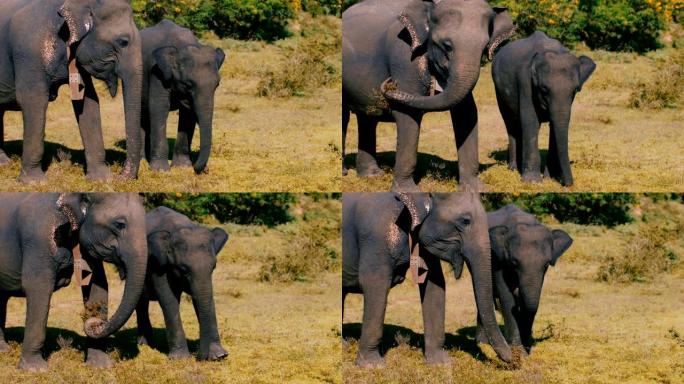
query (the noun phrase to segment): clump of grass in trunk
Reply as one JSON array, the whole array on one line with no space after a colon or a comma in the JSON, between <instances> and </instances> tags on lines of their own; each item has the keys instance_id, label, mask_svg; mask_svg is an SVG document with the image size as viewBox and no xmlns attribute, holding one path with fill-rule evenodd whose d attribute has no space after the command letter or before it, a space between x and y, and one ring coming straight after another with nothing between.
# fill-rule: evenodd
<instances>
[{"instance_id":1,"label":"clump of grass in trunk","mask_svg":"<svg viewBox=\"0 0 684 384\"><path fill-rule=\"evenodd\" d=\"M681 106L682 96L684 93L684 50L678 49L675 53L666 63L659 66L656 77L653 81L644 82L640 82L630 96L629 103L629 108L642 109L652 109L677 108Z\"/></svg>"}]
</instances>

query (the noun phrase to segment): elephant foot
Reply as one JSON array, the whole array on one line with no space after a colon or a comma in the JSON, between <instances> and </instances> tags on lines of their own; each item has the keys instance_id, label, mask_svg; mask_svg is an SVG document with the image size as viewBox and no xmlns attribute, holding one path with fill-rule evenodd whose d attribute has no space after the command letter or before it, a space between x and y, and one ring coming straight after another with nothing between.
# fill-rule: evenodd
<instances>
[{"instance_id":1,"label":"elephant foot","mask_svg":"<svg viewBox=\"0 0 684 384\"><path fill-rule=\"evenodd\" d=\"M185 346L186 347L172 349L169 353L169 359L176 360L182 359L186 359L191 357L191 355L188 350L187 346Z\"/></svg>"},{"instance_id":2,"label":"elephant foot","mask_svg":"<svg viewBox=\"0 0 684 384\"><path fill-rule=\"evenodd\" d=\"M170 168L167 160L152 160L150 163L150 168L154 171L166 172L170 171Z\"/></svg>"},{"instance_id":3,"label":"elephant foot","mask_svg":"<svg viewBox=\"0 0 684 384\"><path fill-rule=\"evenodd\" d=\"M109 355L107 355L104 351L97 349L89 348L86 353L87 354L86 361L86 365L92 368L110 368L114 366L114 362Z\"/></svg>"},{"instance_id":4,"label":"elephant foot","mask_svg":"<svg viewBox=\"0 0 684 384\"><path fill-rule=\"evenodd\" d=\"M347 176L348 174L348 170L346 166L343 166L342 169L342 176Z\"/></svg>"},{"instance_id":5,"label":"elephant foot","mask_svg":"<svg viewBox=\"0 0 684 384\"><path fill-rule=\"evenodd\" d=\"M451 359L447 352L441 348L433 352L426 352L425 356L425 360L426 364L431 365L451 365Z\"/></svg>"},{"instance_id":6,"label":"elephant foot","mask_svg":"<svg viewBox=\"0 0 684 384\"><path fill-rule=\"evenodd\" d=\"M188 167L193 167L193 164L189 156L185 155L174 156L172 163L172 166L181 168Z\"/></svg>"},{"instance_id":7,"label":"elephant foot","mask_svg":"<svg viewBox=\"0 0 684 384\"><path fill-rule=\"evenodd\" d=\"M369 165L363 166L357 166L357 173L358 177L367 178L375 177L380 176L384 174L384 171L376 164L374 163Z\"/></svg>"},{"instance_id":8,"label":"elephant foot","mask_svg":"<svg viewBox=\"0 0 684 384\"><path fill-rule=\"evenodd\" d=\"M140 345L145 345L149 346L150 345L149 340L151 340L151 336L149 335L139 335L137 340L137 344Z\"/></svg>"},{"instance_id":9,"label":"elephant foot","mask_svg":"<svg viewBox=\"0 0 684 384\"><path fill-rule=\"evenodd\" d=\"M508 165L508 169L512 171L517 171L518 169L517 164L514 162L509 162Z\"/></svg>"},{"instance_id":10,"label":"elephant foot","mask_svg":"<svg viewBox=\"0 0 684 384\"><path fill-rule=\"evenodd\" d=\"M0 150L0 166L2 166L9 165L11 162L11 160L3 150Z\"/></svg>"},{"instance_id":11,"label":"elephant foot","mask_svg":"<svg viewBox=\"0 0 684 384\"><path fill-rule=\"evenodd\" d=\"M408 193L415 192L420 192L419 188L412 179L401 181L395 179L391 188L391 191L396 192L404 192Z\"/></svg>"},{"instance_id":12,"label":"elephant foot","mask_svg":"<svg viewBox=\"0 0 684 384\"><path fill-rule=\"evenodd\" d=\"M475 337L477 343L488 344L489 344L489 340L483 328L479 327L477 327L476 335L476 339Z\"/></svg>"},{"instance_id":13,"label":"elephant foot","mask_svg":"<svg viewBox=\"0 0 684 384\"><path fill-rule=\"evenodd\" d=\"M0 340L0 353L4 353L9 352L11 348L10 347L5 340Z\"/></svg>"},{"instance_id":14,"label":"elephant foot","mask_svg":"<svg viewBox=\"0 0 684 384\"><path fill-rule=\"evenodd\" d=\"M540 183L542 182L542 178L540 173L536 172L527 172L522 175L522 178L523 182L528 183Z\"/></svg>"},{"instance_id":15,"label":"elephant foot","mask_svg":"<svg viewBox=\"0 0 684 384\"><path fill-rule=\"evenodd\" d=\"M207 348L200 348L197 358L200 361L216 361L224 359L228 356L228 352L218 343L213 343Z\"/></svg>"},{"instance_id":16,"label":"elephant foot","mask_svg":"<svg viewBox=\"0 0 684 384\"><path fill-rule=\"evenodd\" d=\"M485 184L481 181L480 181L478 177L471 177L469 178L465 178L459 183L461 192L466 192L479 193L485 189Z\"/></svg>"},{"instance_id":17,"label":"elephant foot","mask_svg":"<svg viewBox=\"0 0 684 384\"><path fill-rule=\"evenodd\" d=\"M103 166L91 169L88 169L86 176L86 180L90 182L97 181L106 181L111 179L112 175L108 167Z\"/></svg>"},{"instance_id":18,"label":"elephant foot","mask_svg":"<svg viewBox=\"0 0 684 384\"><path fill-rule=\"evenodd\" d=\"M365 353L358 352L355 362L357 366L365 368L381 368L385 366L385 361L378 351L376 351Z\"/></svg>"},{"instance_id":19,"label":"elephant foot","mask_svg":"<svg viewBox=\"0 0 684 384\"><path fill-rule=\"evenodd\" d=\"M45 173L39 168L37 169L26 171L22 169L19 179L20 182L26 184L38 184L45 183L47 180Z\"/></svg>"},{"instance_id":20,"label":"elephant foot","mask_svg":"<svg viewBox=\"0 0 684 384\"><path fill-rule=\"evenodd\" d=\"M48 365L45 359L41 355L37 355L27 356L22 355L18 367L21 370L32 372L42 372L48 370Z\"/></svg>"}]
</instances>

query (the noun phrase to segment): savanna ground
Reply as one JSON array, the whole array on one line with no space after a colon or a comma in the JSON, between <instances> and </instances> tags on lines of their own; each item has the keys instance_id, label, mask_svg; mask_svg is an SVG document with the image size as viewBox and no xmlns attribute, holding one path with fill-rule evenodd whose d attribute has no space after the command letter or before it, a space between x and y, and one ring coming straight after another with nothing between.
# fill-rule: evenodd
<instances>
[{"instance_id":1,"label":"savanna ground","mask_svg":"<svg viewBox=\"0 0 684 384\"><path fill-rule=\"evenodd\" d=\"M684 269L681 262L684 248L681 230L684 226L684 206L677 203L654 203L646 201L635 209L636 222L611 228L557 223L551 217L544 220L553 227L565 229L574 239L574 244L547 273L540 307L533 331L535 342L532 352L519 369L511 369L498 360L491 346L476 343L474 338L476 313L470 277L465 275L457 282L445 266L447 286L446 346L454 362L449 367L425 366L422 355L422 324L418 288L406 282L390 292L384 331L383 345L386 350L386 367L378 369L359 369L353 363L356 353L362 315L362 296L348 295L343 330L347 343L344 349L342 370L345 383L664 383L683 383L684 375ZM668 263L667 272L649 271L655 255L644 249L634 249L629 245L646 241L660 241L656 233L665 234L663 246L675 256L676 263ZM631 260L630 268L623 268L625 260Z\"/></svg>"},{"instance_id":2,"label":"savanna ground","mask_svg":"<svg viewBox=\"0 0 684 384\"><path fill-rule=\"evenodd\" d=\"M669 60L679 66L679 72L661 85L670 89L665 91L681 94L684 81L681 66L684 48L669 48L643 55L597 51L579 51L595 60L598 67L574 102L569 142L569 150L575 184L567 189L554 180L545 179L541 184L523 183L519 173L507 169L508 140L504 123L498 108L491 73L491 63L484 67L474 93L479 113L479 150L481 178L488 192L619 192L684 191L684 141L681 136L684 113L683 108L641 109L629 107L633 92L642 84L651 84L664 77L663 63ZM454 191L457 187L458 167L456 149L450 118L448 113L427 113L422 125L416 174L421 189L425 191ZM396 125L385 123L378 126L378 150L380 166L387 172L378 178L360 179L353 170L343 181L343 191L376 191L390 189L396 146ZM354 166L357 147L357 121L352 117L347 141L348 149L347 164ZM549 124L543 124L539 140L543 167L548 147ZM655 86L648 91L657 96L662 90Z\"/></svg>"},{"instance_id":3,"label":"savanna ground","mask_svg":"<svg viewBox=\"0 0 684 384\"><path fill-rule=\"evenodd\" d=\"M223 226L231 237L220 254L213 277L218 326L222 344L230 353L225 361L200 363L193 359L174 361L168 360L163 317L158 303L150 303L150 315L154 330L153 346L136 346L135 315L110 341L110 355L118 361L112 370L92 370L84 364L84 345L83 322L80 317L83 307L80 291L74 284L55 293L52 299L45 350L48 357L49 371L44 373L27 373L15 369L19 361L25 314L25 299L11 299L8 308L7 334L11 352L0 355L0 382L63 383L93 382L98 383L280 383L285 382L308 383L340 383L340 279L338 263L317 260L330 265L327 269L299 271L296 283L285 275L279 275L278 282L264 282L264 272L273 270L279 258L287 254L295 263L316 262L314 255L302 252L310 242L322 243L335 254L340 255L339 222L341 202L333 200L314 201L304 197L293 209L295 221L272 228L229 224ZM184 294L181 305L181 314L191 353L196 354L199 343L199 330L190 298ZM107 273L110 278L110 309L118 305L123 286L114 269L108 268ZM313 239L308 229L313 225L328 227L335 236Z\"/></svg>"},{"instance_id":4,"label":"savanna ground","mask_svg":"<svg viewBox=\"0 0 684 384\"><path fill-rule=\"evenodd\" d=\"M8 112L5 116L5 136L7 152L13 160L10 166L0 168L0 189L7 191L133 191L165 192L188 191L201 192L282 191L295 192L339 190L340 181L339 164L341 87L339 80L340 66L341 23L339 18L328 16L313 18L303 13L292 27L293 37L271 43L223 39L207 36L202 42L225 50L227 58L221 70L222 81L216 93L212 152L209 163L209 173L197 176L191 169L174 169L169 173L152 172L143 159L139 179L134 181L115 180L91 183L85 180L83 147L68 94L68 87L62 87L59 98L49 106L46 127L46 152L44 158L48 181L44 185L30 186L18 183L23 130L20 112ZM112 100L102 84L98 84L107 161L112 171L118 174L125 158L124 110L121 94ZM269 97L256 96L266 87L263 82L276 77L278 87L295 87L294 96L272 91ZM171 153L177 130L177 112L171 112L167 127ZM319 84L311 65L316 69L329 72L321 74L328 78ZM196 153L199 148L199 128L192 147Z\"/></svg>"}]
</instances>

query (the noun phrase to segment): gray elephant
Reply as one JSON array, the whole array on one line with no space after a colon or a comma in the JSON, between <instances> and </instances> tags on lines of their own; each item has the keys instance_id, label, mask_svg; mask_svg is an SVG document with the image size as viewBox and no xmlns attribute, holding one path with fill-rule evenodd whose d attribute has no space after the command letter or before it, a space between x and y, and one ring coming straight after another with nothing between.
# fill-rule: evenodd
<instances>
[{"instance_id":1,"label":"gray elephant","mask_svg":"<svg viewBox=\"0 0 684 384\"><path fill-rule=\"evenodd\" d=\"M190 157L192 140L196 125L199 124L201 141L199 156L194 165L195 173L205 172L211 151L215 91L220 81L219 71L225 59L225 54L223 50L202 45L189 29L183 28L168 20L163 20L159 24L141 31L144 68L143 95L143 117L142 126L146 134L146 145L151 168L155 170L168 171L168 146L166 132L166 123L170 111L179 110L178 134L174 149L173 166L193 166Z\"/></svg>"},{"instance_id":2,"label":"gray elephant","mask_svg":"<svg viewBox=\"0 0 684 384\"><path fill-rule=\"evenodd\" d=\"M507 128L509 140L509 169L521 171L523 180L527 182L541 182L541 159L538 146L538 137L541 123L550 122L550 137L548 155L544 175L558 179L562 185L569 186L573 184L568 148L568 134L571 115L572 104L576 95L594 71L597 65L589 58L585 56L576 57L558 41L550 38L542 32L536 32L530 37L513 42L502 48L493 61L492 71L499 108Z\"/></svg>"},{"instance_id":3,"label":"gray elephant","mask_svg":"<svg viewBox=\"0 0 684 384\"><path fill-rule=\"evenodd\" d=\"M228 240L228 234L221 228L210 229L197 225L187 217L171 209L164 207L158 207L147 213L146 218L149 255L148 270L145 290L136 309L138 328L138 343L147 345L151 339L152 331L148 310L150 300L158 301L162 309L165 321L170 358L185 358L190 356L180 316L179 306L182 292L191 295L200 327L200 345L197 360L218 360L226 357L229 353L222 347L217 327L212 281L212 274L215 268L218 254Z\"/></svg>"},{"instance_id":4,"label":"gray elephant","mask_svg":"<svg viewBox=\"0 0 684 384\"><path fill-rule=\"evenodd\" d=\"M347 9L343 14L343 139L344 143L351 111L357 115L359 130L357 170L359 176L373 176L380 173L376 157L376 127L379 122L397 122L397 146L393 190L409 192L418 190L414 178L421 121L425 112L450 110L458 149L460 182L466 189L475 190L480 189L478 150L477 109L472 93L479 77L481 58L485 49L490 54L513 33L514 27L506 8L492 7L484 0L459 1L443 0L366 0ZM347 172L343 163L343 175Z\"/></svg>"},{"instance_id":5,"label":"gray elephant","mask_svg":"<svg viewBox=\"0 0 684 384\"><path fill-rule=\"evenodd\" d=\"M492 298L491 260L489 239L485 212L478 195L469 193L438 194L434 195L422 194L365 193L361 194L345 194L343 198L343 290L342 305L348 293L364 294L363 323L356 365L373 366L385 364L379 350L389 289L404 281L412 251L410 236L418 249L428 271L424 282L419 284L425 333L425 357L428 364L449 363L449 357L444 349L445 283L439 260L445 260L453 266L455 277L459 279L465 260L471 272L477 308L482 314L485 329L498 356L505 361L512 361L512 352L497 326Z\"/></svg>"},{"instance_id":6,"label":"gray elephant","mask_svg":"<svg viewBox=\"0 0 684 384\"><path fill-rule=\"evenodd\" d=\"M136 194L63 194L23 193L23 194L0 194L0 257L0 352L9 350L3 332L5 325L7 302L10 297L26 297L27 304L25 332L19 368L29 370L45 370L48 366L41 353L45 338L48 313L53 292L70 284L73 271L91 271L81 285L88 318L85 322L85 332L88 337L87 362L90 366L103 367L112 366L112 361L104 351L104 339L124 325L133 312L143 290L148 256L142 198ZM126 281L121 303L111 318L107 320L108 285L102 261L113 263ZM81 257L75 250L78 245Z\"/></svg>"},{"instance_id":7,"label":"gray elephant","mask_svg":"<svg viewBox=\"0 0 684 384\"><path fill-rule=\"evenodd\" d=\"M558 229L552 230L539 222L535 216L523 211L515 205L509 205L496 211L487 214L492 252L493 279L496 295L495 300L498 296L501 311L504 317L507 340L511 346L523 346L528 353L532 344L532 327L539 305L544 278L549 266L555 266L559 258L571 245L573 240L566 232ZM479 342L488 343L480 318L478 313L478 329L477 338Z\"/></svg>"},{"instance_id":8,"label":"gray elephant","mask_svg":"<svg viewBox=\"0 0 684 384\"><path fill-rule=\"evenodd\" d=\"M73 107L84 145L88 180L101 180L109 178L110 174L106 165L98 98L92 78L104 80L113 98L117 92L119 79L123 80L127 157L122 175L129 178L137 177L140 159L141 143L140 124L142 72L141 44L138 30L134 23L130 3L124 0L101 1L97 0L8 0L0 2L0 165L10 163L2 147L4 111L22 111L24 123L21 182L44 182L45 177L41 164L43 159L46 112L48 103L56 99L59 87L70 82L72 86ZM79 86L79 74L83 82Z\"/></svg>"}]
</instances>

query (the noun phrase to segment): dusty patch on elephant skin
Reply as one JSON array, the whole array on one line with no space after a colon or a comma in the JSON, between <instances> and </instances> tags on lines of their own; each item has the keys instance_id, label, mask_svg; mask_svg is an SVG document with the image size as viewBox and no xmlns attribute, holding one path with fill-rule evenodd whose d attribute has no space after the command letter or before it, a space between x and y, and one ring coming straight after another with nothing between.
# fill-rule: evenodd
<instances>
[{"instance_id":1,"label":"dusty patch on elephant skin","mask_svg":"<svg viewBox=\"0 0 684 384\"><path fill-rule=\"evenodd\" d=\"M67 219L70 224L73 231L77 231L79 229L80 225L74 213L70 207L66 204L64 200L67 194L60 194L60 195L57 201L57 207L58 211L64 215ZM82 214L85 216L86 211L83 208Z\"/></svg>"},{"instance_id":2,"label":"dusty patch on elephant skin","mask_svg":"<svg viewBox=\"0 0 684 384\"><path fill-rule=\"evenodd\" d=\"M389 227L387 234L387 238L386 238L389 250L392 255L395 255L399 251L402 244L402 238L401 231L397 224L392 222Z\"/></svg>"}]
</instances>

